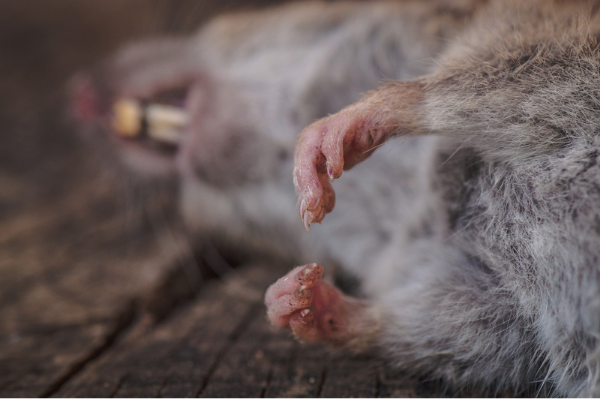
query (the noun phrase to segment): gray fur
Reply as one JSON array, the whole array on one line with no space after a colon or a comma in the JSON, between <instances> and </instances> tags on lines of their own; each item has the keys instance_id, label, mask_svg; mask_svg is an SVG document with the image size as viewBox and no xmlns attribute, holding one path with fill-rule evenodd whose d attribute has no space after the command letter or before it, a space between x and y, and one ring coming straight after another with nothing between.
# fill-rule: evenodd
<instances>
[{"instance_id":1,"label":"gray fur","mask_svg":"<svg viewBox=\"0 0 600 400\"><path fill-rule=\"evenodd\" d=\"M211 106L198 129L189 136L175 168L181 187L181 212L191 229L199 234L212 234L230 243L284 254L299 263L338 264L361 281L361 290L381 314L382 327L372 344L403 370L442 379L454 388L474 387L518 394L600 395L598 340L600 336L600 53L600 19L592 3L559 1L495 2L459 2L395 2L292 5L258 14L220 17L188 40L174 40L172 45L134 45L121 52L107 77L117 86L130 80L140 87L180 70L196 70L205 77L199 89ZM419 107L421 124L434 136L396 139L334 183L338 202L332 214L306 236L299 221L291 176L294 139L304 126L355 101L386 80L416 79L425 83L424 99Z\"/></svg>"}]
</instances>

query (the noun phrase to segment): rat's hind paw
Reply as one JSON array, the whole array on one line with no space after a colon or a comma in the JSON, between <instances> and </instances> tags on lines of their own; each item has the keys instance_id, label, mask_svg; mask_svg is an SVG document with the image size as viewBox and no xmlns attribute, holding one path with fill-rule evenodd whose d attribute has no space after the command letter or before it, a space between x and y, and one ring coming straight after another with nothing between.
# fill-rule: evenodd
<instances>
[{"instance_id":1,"label":"rat's hind paw","mask_svg":"<svg viewBox=\"0 0 600 400\"><path fill-rule=\"evenodd\" d=\"M323 272L323 267L313 263L305 266L301 266L296 268L280 279L268 288L265 297L265 303L268 309L267 315L271 323L278 327L285 327L289 326L290 316L294 313L310 306L311 305L313 293L311 289L318 281L319 283Z\"/></svg>"},{"instance_id":2,"label":"rat's hind paw","mask_svg":"<svg viewBox=\"0 0 600 400\"><path fill-rule=\"evenodd\" d=\"M340 291L328 283L320 279L324 268L316 264L309 264L295 269L269 287L265 297L268 318L273 325L282 328L290 328L296 337L300 340L310 342L324 342L339 345L345 345L371 332L364 331L363 326L373 325L364 323L370 319L369 306L363 301L346 296Z\"/></svg>"}]
</instances>

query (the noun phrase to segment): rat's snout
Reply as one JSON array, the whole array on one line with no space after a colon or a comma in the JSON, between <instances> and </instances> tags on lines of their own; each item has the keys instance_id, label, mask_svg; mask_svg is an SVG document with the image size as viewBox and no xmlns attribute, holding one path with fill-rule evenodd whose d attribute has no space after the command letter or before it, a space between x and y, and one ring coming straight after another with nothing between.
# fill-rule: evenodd
<instances>
[{"instance_id":1,"label":"rat's snout","mask_svg":"<svg viewBox=\"0 0 600 400\"><path fill-rule=\"evenodd\" d=\"M82 125L99 127L102 134L118 144L128 147L134 146L144 150L169 155L176 153L189 124L189 112L186 106L190 83L179 81L163 83L150 81L141 91L132 91L115 76L113 84L107 85L101 74L81 73L71 80L69 87L70 97L70 111L73 118Z\"/></svg>"},{"instance_id":2,"label":"rat's snout","mask_svg":"<svg viewBox=\"0 0 600 400\"><path fill-rule=\"evenodd\" d=\"M74 76L69 82L67 87L69 98L69 109L71 117L80 124L87 125L97 123L110 118L112 110L112 104L115 98L114 89L110 83L110 78L104 69L97 68L92 71L81 72Z\"/></svg>"},{"instance_id":3,"label":"rat's snout","mask_svg":"<svg viewBox=\"0 0 600 400\"><path fill-rule=\"evenodd\" d=\"M91 121L100 117L102 113L98 91L96 89L93 81L91 75L84 73L80 73L71 80L68 88L70 99L70 111L72 116L77 122L86 123Z\"/></svg>"},{"instance_id":4,"label":"rat's snout","mask_svg":"<svg viewBox=\"0 0 600 400\"><path fill-rule=\"evenodd\" d=\"M129 168L149 176L171 175L177 171L177 160L185 147L194 123L191 117L196 107L191 95L195 88L203 86L205 79L201 69L194 59L187 56L185 42L180 40L172 41L151 40L147 43L126 47L110 60L88 72L77 75L70 83L70 113L79 126L81 132L92 140L106 145Z\"/></svg>"},{"instance_id":5,"label":"rat's snout","mask_svg":"<svg viewBox=\"0 0 600 400\"><path fill-rule=\"evenodd\" d=\"M186 107L187 88L179 88L158 93L146 99L124 97L116 99L112 105L111 126L114 133L120 137L134 140L155 142L155 145L177 147L180 143L189 122L189 116Z\"/></svg>"}]
</instances>

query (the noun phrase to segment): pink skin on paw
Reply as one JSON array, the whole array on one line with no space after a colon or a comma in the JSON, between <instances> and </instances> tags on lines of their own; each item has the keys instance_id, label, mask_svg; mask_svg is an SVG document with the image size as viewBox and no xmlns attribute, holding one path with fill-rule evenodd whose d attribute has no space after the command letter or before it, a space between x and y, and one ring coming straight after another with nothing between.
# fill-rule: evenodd
<instances>
[{"instance_id":1,"label":"pink skin on paw","mask_svg":"<svg viewBox=\"0 0 600 400\"><path fill-rule=\"evenodd\" d=\"M320 280L324 268L314 263L296 268L272 285L267 291L265 298L268 318L273 325L282 328L290 328L298 339L309 342L324 342L341 345L357 334L355 323L357 319L361 317L364 306L360 301L346 296L340 291L328 283Z\"/></svg>"},{"instance_id":2,"label":"pink skin on paw","mask_svg":"<svg viewBox=\"0 0 600 400\"><path fill-rule=\"evenodd\" d=\"M363 111L358 103L336 114L316 122L304 130L299 136L295 155L294 182L299 198L299 213L307 231L311 223L318 223L322 221L326 214L333 210L335 203L335 194L330 182L340 177L344 169L348 169L367 158L373 149L385 141L389 133L379 127L380 123L377 118L365 117Z\"/></svg>"},{"instance_id":3,"label":"pink skin on paw","mask_svg":"<svg viewBox=\"0 0 600 400\"><path fill-rule=\"evenodd\" d=\"M310 306L313 293L311 289L321 278L324 268L316 264L310 264L305 266L297 267L285 276L269 287L265 295L265 303L268 309L267 315L271 323L278 327L288 327L290 315L298 310Z\"/></svg>"},{"instance_id":4,"label":"pink skin on paw","mask_svg":"<svg viewBox=\"0 0 600 400\"><path fill-rule=\"evenodd\" d=\"M300 216L307 231L311 223L320 222L334 208L335 198L331 182L340 177L344 169L349 169L369 157L375 149L396 133L424 134L420 118L419 105L424 95L425 81L406 82L390 83L377 90L371 92L360 101L333 115L317 121L308 127L299 135L295 154L294 175L294 184L299 198Z\"/></svg>"}]
</instances>

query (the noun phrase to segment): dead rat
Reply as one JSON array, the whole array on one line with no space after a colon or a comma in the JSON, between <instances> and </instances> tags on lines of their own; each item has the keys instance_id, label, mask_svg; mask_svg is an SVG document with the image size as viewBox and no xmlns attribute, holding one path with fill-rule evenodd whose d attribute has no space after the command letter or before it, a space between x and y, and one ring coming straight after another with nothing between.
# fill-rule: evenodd
<instances>
[{"instance_id":1,"label":"dead rat","mask_svg":"<svg viewBox=\"0 0 600 400\"><path fill-rule=\"evenodd\" d=\"M474 387L517 394L598 395L598 339L600 335L600 87L600 17L597 3L585 1L474 1L436 2L300 3L255 13L219 17L191 37L154 40L131 45L89 77L80 77L74 88L74 112L87 132L111 146L126 165L144 175L179 180L181 214L192 231L240 246L288 255L299 263L318 262L296 268L269 288L265 298L271 323L290 328L300 340L322 342L357 350L379 351L402 370L442 380L454 388ZM322 265L337 264L360 282L359 297L350 297L321 279ZM322 225L303 232L331 212ZM380 146L392 137L403 137L376 151Z\"/></svg>"}]
</instances>

